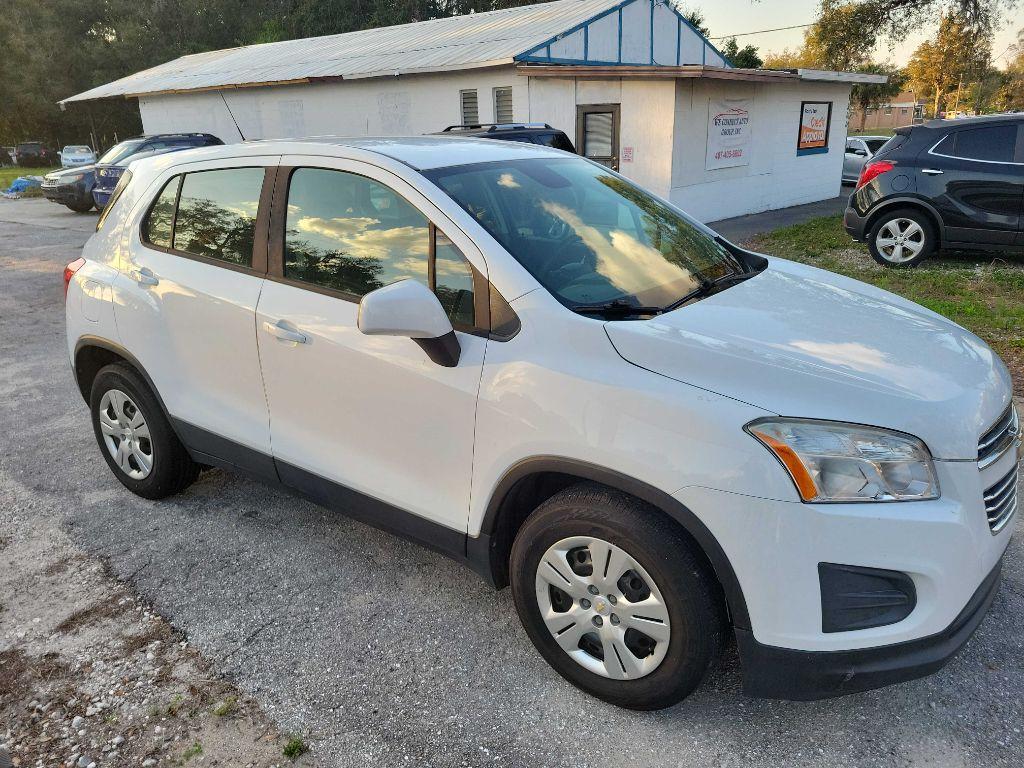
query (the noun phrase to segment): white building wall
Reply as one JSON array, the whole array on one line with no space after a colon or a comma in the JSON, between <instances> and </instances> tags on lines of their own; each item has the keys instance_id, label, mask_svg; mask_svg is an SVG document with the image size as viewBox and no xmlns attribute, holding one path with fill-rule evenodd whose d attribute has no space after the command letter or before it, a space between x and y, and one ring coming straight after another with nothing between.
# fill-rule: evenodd
<instances>
[{"instance_id":1,"label":"white building wall","mask_svg":"<svg viewBox=\"0 0 1024 768\"><path fill-rule=\"evenodd\" d=\"M415 135L443 130L446 126L461 123L459 90L475 87L478 91L479 119L484 123L495 121L493 88L511 86L513 90L513 112L515 121L529 120L529 79L516 74L512 66L500 68L406 76L392 79L379 78L343 81L336 83L251 88L223 91L217 91L144 97L139 100L143 126L146 133L170 132L187 130L209 132L230 143L242 140L225 106L224 98L246 139L279 138L325 135L356 136L382 136Z\"/></svg>"},{"instance_id":2,"label":"white building wall","mask_svg":"<svg viewBox=\"0 0 1024 768\"><path fill-rule=\"evenodd\" d=\"M839 194L850 85L806 81L789 84L695 79L592 79L525 77L511 66L449 73L345 81L331 84L280 86L232 90L223 93L246 139L326 135L413 135L434 132L461 122L459 90L477 88L481 122L494 121L493 88L513 87L514 120L549 123L562 130L576 143L576 105L620 104L620 172L704 221L709 221L829 198ZM241 140L219 91L140 98L140 106L145 132L207 131L230 143ZM750 165L705 171L709 99L752 97ZM801 100L829 100L833 102L829 153L797 157L796 146Z\"/></svg>"},{"instance_id":3,"label":"white building wall","mask_svg":"<svg viewBox=\"0 0 1024 768\"><path fill-rule=\"evenodd\" d=\"M717 80L680 79L676 81L675 128L673 140L673 169L669 197L672 202L702 221L711 221L830 198L840 194L841 176L850 85L804 81L791 84L738 82ZM752 97L750 165L705 171L709 103L711 99ZM802 101L832 101L832 105L828 153L797 156L796 149Z\"/></svg>"}]
</instances>

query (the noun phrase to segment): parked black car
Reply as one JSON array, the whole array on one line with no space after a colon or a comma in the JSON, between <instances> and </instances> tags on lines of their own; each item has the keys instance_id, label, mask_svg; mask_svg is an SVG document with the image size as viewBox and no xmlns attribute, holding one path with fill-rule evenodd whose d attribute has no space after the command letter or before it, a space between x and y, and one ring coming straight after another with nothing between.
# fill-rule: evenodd
<instances>
[{"instance_id":1,"label":"parked black car","mask_svg":"<svg viewBox=\"0 0 1024 768\"><path fill-rule=\"evenodd\" d=\"M1024 234L1020 233L1024 203L1024 115L1004 115L934 121L898 129L893 137L864 165L844 217L845 230L855 239L867 243L873 259L886 266L907 267L916 265L938 249L995 249L1003 251L1024 251Z\"/></svg>"},{"instance_id":2,"label":"parked black car","mask_svg":"<svg viewBox=\"0 0 1024 768\"><path fill-rule=\"evenodd\" d=\"M95 170L93 165L74 168L62 169L45 175L41 187L44 197L53 202L64 205L73 211L81 213L90 211L94 206L92 192L95 181Z\"/></svg>"},{"instance_id":3,"label":"parked black car","mask_svg":"<svg viewBox=\"0 0 1024 768\"><path fill-rule=\"evenodd\" d=\"M22 142L16 145L16 161L18 166L25 167L35 167L51 165L56 163L57 158L55 152L47 148L40 142L31 141L29 142Z\"/></svg>"},{"instance_id":4,"label":"parked black car","mask_svg":"<svg viewBox=\"0 0 1024 768\"><path fill-rule=\"evenodd\" d=\"M469 136L544 145L569 152L576 153L572 143L564 132L545 123L510 123L508 124L489 124L455 125L449 126L435 135Z\"/></svg>"}]
</instances>

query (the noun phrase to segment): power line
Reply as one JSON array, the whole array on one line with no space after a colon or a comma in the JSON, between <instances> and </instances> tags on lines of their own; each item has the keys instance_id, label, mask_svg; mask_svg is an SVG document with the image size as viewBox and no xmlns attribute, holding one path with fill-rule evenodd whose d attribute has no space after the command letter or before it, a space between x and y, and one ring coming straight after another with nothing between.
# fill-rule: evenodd
<instances>
[{"instance_id":1,"label":"power line","mask_svg":"<svg viewBox=\"0 0 1024 768\"><path fill-rule=\"evenodd\" d=\"M765 33L798 29L813 26L815 22L808 23L784 27L761 30L741 33L723 35L710 37L712 40L754 35Z\"/></svg>"}]
</instances>

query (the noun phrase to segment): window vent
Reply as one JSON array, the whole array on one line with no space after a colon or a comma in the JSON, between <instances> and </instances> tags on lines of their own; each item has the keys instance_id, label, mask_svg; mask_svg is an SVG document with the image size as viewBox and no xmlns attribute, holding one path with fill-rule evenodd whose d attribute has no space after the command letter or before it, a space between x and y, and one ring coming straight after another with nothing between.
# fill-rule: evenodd
<instances>
[{"instance_id":1,"label":"window vent","mask_svg":"<svg viewBox=\"0 0 1024 768\"><path fill-rule=\"evenodd\" d=\"M478 95L476 89L460 90L461 123L464 125L474 125L479 124Z\"/></svg>"},{"instance_id":2,"label":"window vent","mask_svg":"<svg viewBox=\"0 0 1024 768\"><path fill-rule=\"evenodd\" d=\"M513 112L512 87L494 88L494 106L495 122L499 124L511 123L514 121Z\"/></svg>"}]
</instances>

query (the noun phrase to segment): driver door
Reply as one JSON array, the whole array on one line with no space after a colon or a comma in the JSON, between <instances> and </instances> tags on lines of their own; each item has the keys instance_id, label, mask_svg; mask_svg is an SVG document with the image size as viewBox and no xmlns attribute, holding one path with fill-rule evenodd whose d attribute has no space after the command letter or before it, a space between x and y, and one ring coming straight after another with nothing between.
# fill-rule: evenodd
<instances>
[{"instance_id":1,"label":"driver door","mask_svg":"<svg viewBox=\"0 0 1024 768\"><path fill-rule=\"evenodd\" d=\"M418 535L427 520L464 535L467 529L477 395L487 339L482 327L486 319L485 266L476 247L415 189L388 171L360 162L333 158L292 156L282 158L271 226L270 272L257 307L257 339L270 415L272 450L283 481L330 505L344 506L348 514L438 545L436 533ZM435 364L411 338L362 335L357 326L360 297L372 290L408 277L424 282L435 291L453 322L461 348L459 364L449 368Z\"/></svg>"}]
</instances>

